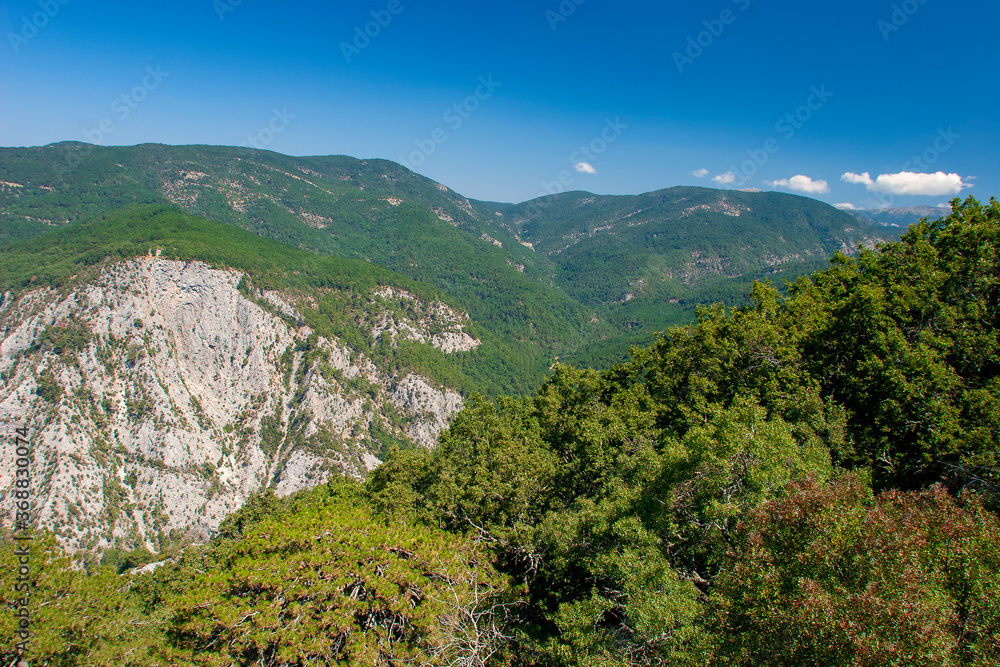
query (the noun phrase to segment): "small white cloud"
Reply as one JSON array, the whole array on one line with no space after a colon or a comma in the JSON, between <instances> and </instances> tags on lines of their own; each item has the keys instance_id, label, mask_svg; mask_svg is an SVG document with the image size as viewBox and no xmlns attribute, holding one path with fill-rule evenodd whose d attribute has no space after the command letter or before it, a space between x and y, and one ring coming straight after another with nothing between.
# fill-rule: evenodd
<instances>
[{"instance_id":1,"label":"small white cloud","mask_svg":"<svg viewBox=\"0 0 1000 667\"><path fill-rule=\"evenodd\" d=\"M838 203L833 205L834 207L841 210L850 211L857 210L856 206L850 203Z\"/></svg>"},{"instance_id":2,"label":"small white cloud","mask_svg":"<svg viewBox=\"0 0 1000 667\"><path fill-rule=\"evenodd\" d=\"M782 179L765 183L773 187L784 187L799 192L810 194L824 194L830 192L830 188L828 182L824 180L814 180L810 177L802 175L796 175L789 179Z\"/></svg>"},{"instance_id":3,"label":"small white cloud","mask_svg":"<svg viewBox=\"0 0 1000 667\"><path fill-rule=\"evenodd\" d=\"M848 172L842 175L841 180L851 184L863 184L870 187L874 184L868 172L864 172L863 174L857 174L852 172Z\"/></svg>"},{"instance_id":4,"label":"small white cloud","mask_svg":"<svg viewBox=\"0 0 1000 667\"><path fill-rule=\"evenodd\" d=\"M585 162L581 162L575 165L575 170L581 173L592 174L597 174L597 171L595 167L589 163Z\"/></svg>"},{"instance_id":5,"label":"small white cloud","mask_svg":"<svg viewBox=\"0 0 1000 667\"><path fill-rule=\"evenodd\" d=\"M703 178L709 176L709 170L705 168L701 168L696 170L692 172L692 175L697 178Z\"/></svg>"},{"instance_id":6,"label":"small white cloud","mask_svg":"<svg viewBox=\"0 0 1000 667\"><path fill-rule=\"evenodd\" d=\"M736 179L736 176L733 171L728 171L726 172L715 176L711 179L716 183L725 185L734 183Z\"/></svg>"},{"instance_id":7,"label":"small white cloud","mask_svg":"<svg viewBox=\"0 0 1000 667\"><path fill-rule=\"evenodd\" d=\"M873 181L867 172L860 175L849 172L842 176L843 181L854 184L863 184L871 191L886 193L898 196L928 196L957 195L964 189L973 187L971 183L966 183L958 173L947 174L943 172L927 173L902 172L894 174L881 174Z\"/></svg>"}]
</instances>

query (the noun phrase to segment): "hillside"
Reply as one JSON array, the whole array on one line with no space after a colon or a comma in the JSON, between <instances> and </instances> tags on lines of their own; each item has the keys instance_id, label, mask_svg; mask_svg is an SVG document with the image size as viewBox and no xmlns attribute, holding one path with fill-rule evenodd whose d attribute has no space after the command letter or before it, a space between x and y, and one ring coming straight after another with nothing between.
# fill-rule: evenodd
<instances>
[{"instance_id":1,"label":"hillside","mask_svg":"<svg viewBox=\"0 0 1000 667\"><path fill-rule=\"evenodd\" d=\"M720 301L731 305L745 302L753 281L769 279L778 284L824 266L835 252L855 254L859 246L869 247L897 237L895 231L861 222L821 202L787 194L713 190L694 187L677 187L636 196L596 196L589 193L572 192L501 208L503 224L512 233L556 264L555 284L584 305L595 309L619 331L636 332L635 342L648 343L653 333L686 321L695 305ZM600 365L602 357L579 354L572 359Z\"/></svg>"},{"instance_id":2,"label":"hillside","mask_svg":"<svg viewBox=\"0 0 1000 667\"><path fill-rule=\"evenodd\" d=\"M771 278L778 284L822 266L835 250L854 253L859 245L894 239L898 230L863 223L818 201L787 195L679 187L629 198L568 193L515 205L472 201L393 162L336 156L293 158L265 151L224 147L147 145L123 148L66 143L37 148L0 150L0 243L26 238L134 203L174 205L206 218L232 224L304 249L377 263L448 294L483 330L483 344L506 361L490 370L477 388L491 394L528 392L541 381L556 358L603 366L624 358L630 343L648 343L665 327L690 321L699 302L743 303L753 279Z\"/></svg>"},{"instance_id":3,"label":"hillside","mask_svg":"<svg viewBox=\"0 0 1000 667\"><path fill-rule=\"evenodd\" d=\"M175 206L212 220L232 224L303 249L380 264L450 295L485 331L484 345L494 350L502 365L484 369L477 389L491 393L528 391L542 379L554 356L603 330L591 323L593 313L547 283L546 274L534 266L532 252L476 221L468 201L438 184L388 161L367 161L341 157L291 158L263 151L212 147L172 147L149 145L130 148L100 148L79 144L60 144L38 149L4 149L0 154L0 180L21 185L0 192L0 227L12 238L28 236L138 202ZM79 165L68 167L67 156Z\"/></svg>"},{"instance_id":4,"label":"hillside","mask_svg":"<svg viewBox=\"0 0 1000 667\"><path fill-rule=\"evenodd\" d=\"M138 206L0 250L0 281L9 287L0 295L0 424L27 424L33 434L40 527L54 531L70 549L147 548L154 551L181 538L204 539L254 491L270 486L283 495L320 484L332 475L364 476L394 447L431 447L463 403L465 358L482 356L481 342L468 333L469 316L437 298L433 289L367 262L326 257L289 247L236 228L154 206ZM1 450L0 497L13 498L13 448Z\"/></svg>"},{"instance_id":5,"label":"hillside","mask_svg":"<svg viewBox=\"0 0 1000 667\"><path fill-rule=\"evenodd\" d=\"M394 450L363 482L340 478L285 498L258 493L224 521L212 541L166 555L109 553L102 567L76 568L48 533L33 542L33 618L40 638L31 656L40 664L112 667L345 664L463 665L472 667L723 666L1000 666L1000 309L1000 201L981 204L970 197L945 219L916 224L898 242L846 258L797 281L785 294L760 283L746 308L703 308L696 323L676 329L604 373L560 364L532 397L471 398L433 449ZM17 608L18 559L9 533L0 530L0 604ZM0 633L14 633L18 616L0 614ZM14 663L14 649L0 644L0 661Z\"/></svg>"}]
</instances>

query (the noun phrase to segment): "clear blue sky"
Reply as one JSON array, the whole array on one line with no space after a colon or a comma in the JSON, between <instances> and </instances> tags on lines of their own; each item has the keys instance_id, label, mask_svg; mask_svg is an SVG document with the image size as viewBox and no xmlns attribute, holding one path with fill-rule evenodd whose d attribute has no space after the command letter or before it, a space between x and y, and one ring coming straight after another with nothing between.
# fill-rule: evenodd
<instances>
[{"instance_id":1,"label":"clear blue sky","mask_svg":"<svg viewBox=\"0 0 1000 667\"><path fill-rule=\"evenodd\" d=\"M560 187L612 194L638 193L681 184L803 191L830 203L911 205L947 202L955 190L987 199L1000 191L1000 51L995 47L1000 5L996 0L842 0L822 3L797 0L717 0L691 3L588 0L558 0L446 3L429 0L384 0L282 3L259 0L180 0L168 3L17 0L0 7L0 146L41 145L70 138L123 146L146 142L240 145L249 141L291 155L344 154L406 161L416 170L474 198L517 202ZM355 39L367 27L373 38Z\"/></svg>"}]
</instances>

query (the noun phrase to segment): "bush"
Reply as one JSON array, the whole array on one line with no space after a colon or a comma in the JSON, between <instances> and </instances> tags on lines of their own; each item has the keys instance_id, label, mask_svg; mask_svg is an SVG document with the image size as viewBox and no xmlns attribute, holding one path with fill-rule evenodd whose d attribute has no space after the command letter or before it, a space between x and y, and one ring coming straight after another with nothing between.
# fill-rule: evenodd
<instances>
[{"instance_id":1,"label":"bush","mask_svg":"<svg viewBox=\"0 0 1000 667\"><path fill-rule=\"evenodd\" d=\"M940 486L920 492L889 492L873 498L865 482L849 476L828 487L812 481L793 485L788 497L762 506L745 524L728 570L712 593L713 630L719 641L715 658L718 665L809 665L871 667L890 665L1000 665L1000 559L1000 520L982 509L976 496L956 501Z\"/></svg>"}]
</instances>

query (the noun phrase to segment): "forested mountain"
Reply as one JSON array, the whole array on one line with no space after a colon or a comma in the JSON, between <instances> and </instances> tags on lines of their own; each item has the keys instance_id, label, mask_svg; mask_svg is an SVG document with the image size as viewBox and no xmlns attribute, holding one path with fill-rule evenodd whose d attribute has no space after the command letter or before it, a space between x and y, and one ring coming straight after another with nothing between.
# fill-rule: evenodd
<instances>
[{"instance_id":1,"label":"forested mountain","mask_svg":"<svg viewBox=\"0 0 1000 667\"><path fill-rule=\"evenodd\" d=\"M532 396L471 399L433 449L394 450L362 484L339 478L286 499L259 493L225 521L213 541L139 570L152 554L120 554L77 572L50 538L40 539L36 588L39 632L33 658L48 665L348 665L602 666L1000 666L1000 264L1000 201L984 205L970 198L943 220L915 224L900 240L850 258L837 253L828 267L796 281L786 294L759 283L746 307L702 307L694 324L673 329L627 361L603 372L560 365ZM15 554L0 550L0 603L14 605ZM0 614L0 632L12 634L16 618Z\"/></svg>"},{"instance_id":2,"label":"forested mountain","mask_svg":"<svg viewBox=\"0 0 1000 667\"><path fill-rule=\"evenodd\" d=\"M771 277L778 284L818 268L833 251L856 252L858 246L895 238L893 230L865 223L820 202L790 195L676 188L634 197L601 197L583 193L568 193L515 205L472 201L393 162L336 156L295 158L259 150L202 146L97 147L78 143L64 143L38 148L0 150L0 243L22 239L138 202L170 205L305 249L378 263L451 296L485 332L484 345L500 351L506 366L490 369L490 380L478 387L489 394L532 391L556 358L604 366L624 358L630 343L648 343L665 327L691 321L697 304L718 301L744 303L752 280Z\"/></svg>"},{"instance_id":3,"label":"forested mountain","mask_svg":"<svg viewBox=\"0 0 1000 667\"><path fill-rule=\"evenodd\" d=\"M446 188L388 161L367 161L341 157L295 159L268 152L230 148L146 146L131 148L101 148L80 144L61 144L39 149L4 149L0 154L0 179L24 186L5 189L0 207L0 223L11 237L34 234L138 202L177 206L208 219L231 224L297 247L336 256L373 262L425 283L454 299L485 332L484 346L496 348L501 366L482 369L483 382L476 387L489 393L530 391L543 377L555 356L611 329L590 323L593 313L547 283L546 271L534 265L532 252L482 224L473 216L470 202Z\"/></svg>"},{"instance_id":4,"label":"forested mountain","mask_svg":"<svg viewBox=\"0 0 1000 667\"><path fill-rule=\"evenodd\" d=\"M55 532L70 549L97 552L113 548L159 550L179 540L204 540L252 493L269 486L284 494L321 484L332 475L364 476L394 447L433 447L480 373L488 373L496 354L485 350L466 314L442 301L435 290L368 262L328 257L296 249L233 227L147 204L63 228L0 251L0 280L9 288L0 295L0 424L30 424L34 452L38 526ZM14 449L3 448L0 495L12 502L16 491Z\"/></svg>"},{"instance_id":5,"label":"forested mountain","mask_svg":"<svg viewBox=\"0 0 1000 667\"><path fill-rule=\"evenodd\" d=\"M678 187L636 196L597 196L576 191L501 208L500 225L555 263L554 283L579 302L597 310L620 332L634 332L631 340L647 342L652 333L685 321L692 308L703 303L743 304L755 280L770 279L778 285L825 265L828 257L838 251L853 255L861 244L870 248L879 242L896 238L892 231L853 220L850 216L818 201L787 194L715 190L695 187ZM600 364L603 356L583 353L574 358Z\"/></svg>"}]
</instances>

